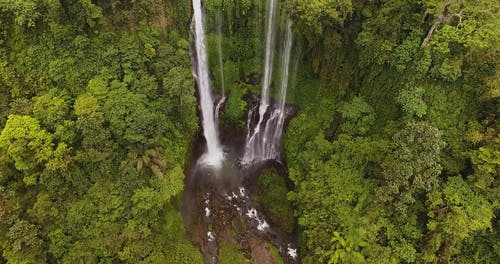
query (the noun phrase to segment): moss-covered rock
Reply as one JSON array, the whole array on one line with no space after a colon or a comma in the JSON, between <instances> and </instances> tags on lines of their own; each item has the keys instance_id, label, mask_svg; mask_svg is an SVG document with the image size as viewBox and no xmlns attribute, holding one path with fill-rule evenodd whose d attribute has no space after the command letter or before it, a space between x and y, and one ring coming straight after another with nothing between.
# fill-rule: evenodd
<instances>
[{"instance_id":1,"label":"moss-covered rock","mask_svg":"<svg viewBox=\"0 0 500 264\"><path fill-rule=\"evenodd\" d=\"M289 190L285 179L275 171L277 170L269 169L263 171L258 180L257 185L257 192L255 198L258 203L263 207L266 214L270 219L271 222L288 232L292 232L295 226L295 222L291 203L287 199L287 194Z\"/></svg>"},{"instance_id":2,"label":"moss-covered rock","mask_svg":"<svg viewBox=\"0 0 500 264\"><path fill-rule=\"evenodd\" d=\"M219 249L219 256L218 260L220 264L244 264L246 263L246 259L242 251L241 252L239 248L237 245L233 244L229 244L225 245L221 245Z\"/></svg>"}]
</instances>

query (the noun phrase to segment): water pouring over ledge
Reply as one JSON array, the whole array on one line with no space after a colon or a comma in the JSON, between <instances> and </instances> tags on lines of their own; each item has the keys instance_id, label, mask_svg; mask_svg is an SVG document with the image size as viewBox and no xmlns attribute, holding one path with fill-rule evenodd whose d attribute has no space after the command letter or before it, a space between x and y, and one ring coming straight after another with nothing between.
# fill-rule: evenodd
<instances>
[{"instance_id":1,"label":"water pouring over ledge","mask_svg":"<svg viewBox=\"0 0 500 264\"><path fill-rule=\"evenodd\" d=\"M259 117L257 124L252 131L251 122L252 117L255 113L255 108L249 111L247 123L248 127L245 151L242 160L242 164L250 164L255 161L259 161L264 160L262 147L265 146L265 131L261 132L262 124L266 125L264 118L269 106L270 94L270 89L272 76L274 57L274 43L276 30L277 2L276 0L267 0L267 8L266 35L265 48L264 73L262 87L262 91L260 103L258 111Z\"/></svg>"},{"instance_id":2,"label":"water pouring over ledge","mask_svg":"<svg viewBox=\"0 0 500 264\"><path fill-rule=\"evenodd\" d=\"M273 69L274 46L276 31L275 21L277 13L275 0L268 0L268 14L266 40L266 53L264 67L264 77L262 87L262 93L259 108L257 125L252 126L256 109L250 109L248 113L247 124L247 137L244 155L241 161L243 165L249 165L270 160L275 160L280 161L281 157L281 139L283 132L285 120L290 114L286 112L285 106L289 81L290 62L293 42L292 21L289 19L286 20L286 32L284 36L281 69L281 86L278 100L274 105L270 104L269 96Z\"/></svg>"},{"instance_id":3,"label":"water pouring over ledge","mask_svg":"<svg viewBox=\"0 0 500 264\"><path fill-rule=\"evenodd\" d=\"M224 158L224 153L220 144L219 139L213 102L210 85L209 70L208 62L205 43L205 32L201 0L192 0L194 12L193 19L195 51L196 56L192 56L194 68L194 73L197 83L199 93L202 116L202 123L204 135L207 145L207 149L204 155L201 157L200 162L207 166L220 167Z\"/></svg>"},{"instance_id":4,"label":"water pouring over ledge","mask_svg":"<svg viewBox=\"0 0 500 264\"><path fill-rule=\"evenodd\" d=\"M218 113L228 98L224 93L218 101L214 102L210 87L210 76L205 39L204 9L200 0L192 0L194 12L192 27L193 39L192 37L191 55L193 66L193 73L197 80L204 138L206 144L201 136L193 151L192 158L188 166L182 209L184 222L193 242L198 246L203 254L204 262L210 264L218 263L219 243L224 243L228 236L238 239L240 235L246 239L238 240L246 245L251 252L262 252L263 248L258 249L258 245L269 243L277 248L281 257L285 263L301 263L296 251L297 245L294 235L283 231L278 223L270 221L262 212L260 205L252 199L252 191L255 187L255 179L260 173L263 164L251 162L251 166L241 166L241 145L244 131L229 142L227 135L219 140L218 125ZM270 94L274 53L273 49L276 36L278 0L268 0L266 51L265 65L267 89L260 100L256 96L255 104L248 103L256 117L248 121L251 131L256 131L255 127L258 122L257 130L266 132L260 134L271 141L276 157L280 156L281 131L275 131L276 128L283 129L285 117L291 117L291 110L279 101L270 98ZM223 65L222 58L220 17L216 19L216 29L218 36L219 67ZM255 145L261 146L266 142L256 136ZM283 41L291 46L292 39L291 34ZM236 225L237 235L229 232ZM220 140L224 142L226 150L222 151ZM280 97L286 97L286 91L280 91ZM221 78L224 83L223 67L221 68ZM282 86L286 88L288 83L283 81ZM286 54L291 48L283 48ZM255 155L259 156L264 153L259 151ZM281 163L272 166L285 166ZM288 66L287 59L282 61ZM275 258L269 254L269 259ZM276 141L275 134L279 135ZM247 243L246 238L251 239Z\"/></svg>"}]
</instances>

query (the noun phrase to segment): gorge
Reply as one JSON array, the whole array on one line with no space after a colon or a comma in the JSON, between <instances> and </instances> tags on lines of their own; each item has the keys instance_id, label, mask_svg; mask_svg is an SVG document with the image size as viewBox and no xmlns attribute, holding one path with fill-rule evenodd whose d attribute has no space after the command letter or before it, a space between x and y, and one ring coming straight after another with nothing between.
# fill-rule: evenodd
<instances>
[{"instance_id":1,"label":"gorge","mask_svg":"<svg viewBox=\"0 0 500 264\"><path fill-rule=\"evenodd\" d=\"M377 264L381 263L408 264L497 264L500 257L500 27L500 5L497 0L422 0L416 1L374 0L0 0L0 264L78 263L171 264L298 264Z\"/></svg>"},{"instance_id":2,"label":"gorge","mask_svg":"<svg viewBox=\"0 0 500 264\"><path fill-rule=\"evenodd\" d=\"M205 42L205 13L200 0L193 0L194 15L193 19L192 50L193 73L197 81L202 123L206 145L206 150L197 159L189 177L184 202L184 216L187 230L193 235L196 229L203 229L202 234L206 233L205 241L200 243L198 239L193 240L201 249L206 263L217 263L220 241L223 237L222 233L231 227L230 223L240 221L243 226L235 230L240 236L256 236L276 247L283 260L287 263L300 263L295 240L292 235L269 225L262 213L257 210L259 206L255 201L250 190L254 188L257 175L271 161L277 162L286 172L286 167L281 163L281 140L286 120L292 116L290 108L286 106L286 99L289 82L290 64L293 42L292 21L281 14L276 0L267 0L265 22L266 20L264 71L260 98L251 109L247 109L247 128L243 154L238 156L240 145L227 145L220 148L218 128L219 112L224 104L228 95L225 94L223 57L222 50L221 11L217 10L213 19L216 29L216 42L220 75L221 94L218 101L212 99L210 84L210 71ZM285 21L284 32L280 32L283 39L279 49L281 62L279 74L273 74L276 40L280 28L277 24L280 18ZM280 86L277 100L271 100L270 94L273 81ZM263 255L258 258L267 263L273 258ZM249 246L251 255L260 250L255 247ZM272 80L278 75L280 80ZM223 148L227 153L222 153Z\"/></svg>"},{"instance_id":3,"label":"gorge","mask_svg":"<svg viewBox=\"0 0 500 264\"><path fill-rule=\"evenodd\" d=\"M224 155L219 142L218 130L214 113L214 109L210 86L209 72L205 45L205 34L203 18L203 12L201 4L201 0L193 0L194 15L193 16L195 48L196 52L196 63L194 63L196 71L195 76L198 84L203 126L204 135L207 143L207 151L202 161L212 166L218 167L221 163Z\"/></svg>"}]
</instances>

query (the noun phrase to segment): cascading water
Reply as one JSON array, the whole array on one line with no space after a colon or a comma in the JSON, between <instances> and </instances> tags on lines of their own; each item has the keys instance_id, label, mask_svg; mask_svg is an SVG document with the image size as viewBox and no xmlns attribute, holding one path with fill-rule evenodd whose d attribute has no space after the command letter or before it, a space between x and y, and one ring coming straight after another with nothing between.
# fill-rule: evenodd
<instances>
[{"instance_id":1,"label":"cascading water","mask_svg":"<svg viewBox=\"0 0 500 264\"><path fill-rule=\"evenodd\" d=\"M219 70L220 72L221 84L222 93L224 96L225 92L225 85L224 70L224 66L222 52L222 17L219 9L216 13L215 23L216 23L217 43L217 47L219 63ZM223 101L225 100L220 100Z\"/></svg>"},{"instance_id":2,"label":"cascading water","mask_svg":"<svg viewBox=\"0 0 500 264\"><path fill-rule=\"evenodd\" d=\"M281 69L281 82L278 102L278 106L273 109L265 126L260 149L262 149L263 152L260 158L263 160L273 159L280 160L281 140L286 116L285 107L289 79L290 61L293 37L292 30L292 23L290 19L287 19L283 53Z\"/></svg>"},{"instance_id":3,"label":"cascading water","mask_svg":"<svg viewBox=\"0 0 500 264\"><path fill-rule=\"evenodd\" d=\"M259 112L260 118L259 122L262 122L265 113L269 104L269 94L272 75L273 64L274 58L274 42L276 30L275 21L277 14L277 0L268 0L268 18L267 25L266 42L266 46L264 76L262 91L261 103L259 108Z\"/></svg>"},{"instance_id":4,"label":"cascading water","mask_svg":"<svg viewBox=\"0 0 500 264\"><path fill-rule=\"evenodd\" d=\"M218 125L219 123L219 115L221 107L223 106L227 98L225 94L225 85L224 68L222 48L222 18L220 10L217 10L215 17L215 21L217 37L217 47L220 77L221 93L222 95L219 100L219 101L216 106L215 111L215 120Z\"/></svg>"},{"instance_id":5,"label":"cascading water","mask_svg":"<svg viewBox=\"0 0 500 264\"><path fill-rule=\"evenodd\" d=\"M272 76L273 53L272 49L274 40L275 30L273 25L267 25L265 68L262 91L262 95L259 108L259 120L256 126L252 128L252 120L254 119L255 109L250 109L248 115L248 131L245 152L242 161L243 164L249 164L253 162L263 161L271 159L280 160L281 138L283 131L286 116L285 107L289 77L290 62L293 38L292 29L292 23L290 19L287 19L281 68L281 81L280 92L277 106L270 107L269 102L269 95ZM273 23L277 15L275 8L273 11L274 0L269 0L269 14L268 23ZM267 112L269 112L267 121L264 121Z\"/></svg>"},{"instance_id":6,"label":"cascading water","mask_svg":"<svg viewBox=\"0 0 500 264\"><path fill-rule=\"evenodd\" d=\"M255 166L235 166L234 155L239 147L239 140L232 145L236 149L231 149L231 144L226 143L228 153L223 153L219 141L217 127L220 110L229 97L225 93L221 21L220 10L215 15L215 28L218 42L214 48L218 51L222 94L214 105L210 88L208 61L205 46L205 36L201 0L193 0L194 16L193 21L194 43L191 55L198 86L204 133L207 144L207 150L200 158L194 159L187 178L182 211L187 230L200 245L205 264L216 264L219 257L219 245L235 239L249 250L255 263L268 263L265 259L276 260L274 256L268 256L261 244L270 243L277 248L283 262L288 264L299 263L296 240L291 234L283 231L273 219L268 219L260 210L260 205L252 199L252 194L243 186L252 187L252 183L245 180L256 175L261 164L255 163ZM289 111L292 107L285 107L289 75L289 68L292 45L292 23L288 20L285 28L286 32L276 32L278 15L278 0L267 0L266 45L262 86L262 97L259 104L253 104L249 112L247 140L243 163L249 164L268 159L280 160L281 138L286 118L290 115ZM279 33L283 38L283 44L278 45L281 51L281 73L279 99L271 104L270 93L273 72L275 37ZM275 166L282 168L284 164L275 164ZM235 230L239 235L232 234ZM195 151L196 155L201 153Z\"/></svg>"},{"instance_id":7,"label":"cascading water","mask_svg":"<svg viewBox=\"0 0 500 264\"><path fill-rule=\"evenodd\" d=\"M260 135L261 125L263 123L266 111L269 106L269 97L273 66L274 56L274 42L276 31L275 21L277 14L277 0L267 0L267 14L268 12L266 31L266 48L264 66L264 73L261 98L259 109L259 119L257 124L252 131L250 126L251 124L251 115L253 115L253 111L249 111L249 118L247 121L249 125L248 130L245 152L242 161L244 164L248 164L258 159L261 159L262 153L261 143L265 141L264 139L267 135Z\"/></svg>"},{"instance_id":8,"label":"cascading water","mask_svg":"<svg viewBox=\"0 0 500 264\"><path fill-rule=\"evenodd\" d=\"M273 139L279 143L282 135L285 121L285 106L289 81L290 62L293 38L292 25L292 21L289 19L287 19L287 27L284 46L284 56L282 62L281 73L282 81L281 81L279 106L278 110L279 114L277 125L275 129ZM280 144L273 144L272 148L278 146L278 148L272 149L270 155L276 155L279 151Z\"/></svg>"},{"instance_id":9,"label":"cascading water","mask_svg":"<svg viewBox=\"0 0 500 264\"><path fill-rule=\"evenodd\" d=\"M227 96L223 94L216 106L214 114L215 116L215 121L218 125L219 124L219 120L220 110L221 108L224 104L227 98Z\"/></svg>"},{"instance_id":10,"label":"cascading water","mask_svg":"<svg viewBox=\"0 0 500 264\"><path fill-rule=\"evenodd\" d=\"M218 133L215 120L213 103L210 86L209 71L205 43L205 33L201 0L193 0L194 18L194 32L196 55L197 60L195 77L197 81L199 93L202 116L202 124L207 145L207 150L202 158L202 162L211 166L219 167L224 157L222 149L219 142Z\"/></svg>"}]
</instances>

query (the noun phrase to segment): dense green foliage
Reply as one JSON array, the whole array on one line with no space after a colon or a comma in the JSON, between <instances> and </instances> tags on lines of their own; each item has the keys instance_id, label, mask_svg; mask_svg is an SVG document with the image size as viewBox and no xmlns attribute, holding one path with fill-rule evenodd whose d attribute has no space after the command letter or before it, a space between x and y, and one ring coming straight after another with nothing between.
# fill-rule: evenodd
<instances>
[{"instance_id":1,"label":"dense green foliage","mask_svg":"<svg viewBox=\"0 0 500 264\"><path fill-rule=\"evenodd\" d=\"M200 252L187 240L175 198L183 189L185 155L197 129L196 102L187 41L190 12L189 3L173 1L38 1L1 0L0 5L0 88L1 98L0 125L2 129L0 137L0 253L10 263L202 263Z\"/></svg>"},{"instance_id":2,"label":"dense green foliage","mask_svg":"<svg viewBox=\"0 0 500 264\"><path fill-rule=\"evenodd\" d=\"M270 220L272 224L290 233L294 231L295 223L292 206L290 202L286 198L289 191L287 184L284 178L278 174L275 170L265 170L259 177L257 184L258 191L254 194L254 198L265 210L265 214Z\"/></svg>"},{"instance_id":3,"label":"dense green foliage","mask_svg":"<svg viewBox=\"0 0 500 264\"><path fill-rule=\"evenodd\" d=\"M222 245L219 250L219 253L218 260L220 264L244 264L246 260L245 256L244 256L236 244L230 244L228 245Z\"/></svg>"},{"instance_id":4,"label":"dense green foliage","mask_svg":"<svg viewBox=\"0 0 500 264\"><path fill-rule=\"evenodd\" d=\"M496 263L500 257L498 233L500 152L498 116L500 112L498 79L500 6L498 1L340 1L334 0L316 1L298 0L289 2L296 24L296 33L301 35L306 49L304 58L320 81L314 84L306 74L298 82L297 93L303 94L305 89L316 96L297 96L295 102L301 106L299 116L292 121L286 136L286 152L291 178L297 188L287 196L297 205L303 263Z\"/></svg>"},{"instance_id":5,"label":"dense green foliage","mask_svg":"<svg viewBox=\"0 0 500 264\"><path fill-rule=\"evenodd\" d=\"M260 176L255 199L283 229L298 232L302 263L497 263L500 258L499 219L500 209L500 75L498 67L500 52L500 1L494 0L283 0L279 6L294 20L294 74L288 100L299 107L298 115L291 121L283 143L291 184L270 170ZM202 263L200 252L187 240L179 211L179 196L182 191L186 156L199 129L189 55L189 26L192 14L189 0L0 0L0 255L10 263ZM230 94L221 117L221 125L245 127L246 92L260 93L266 0L205 0L208 53L215 91ZM219 252L220 263L244 263L245 256L236 245L223 245ZM274 94L279 83L272 84Z\"/></svg>"}]
</instances>

